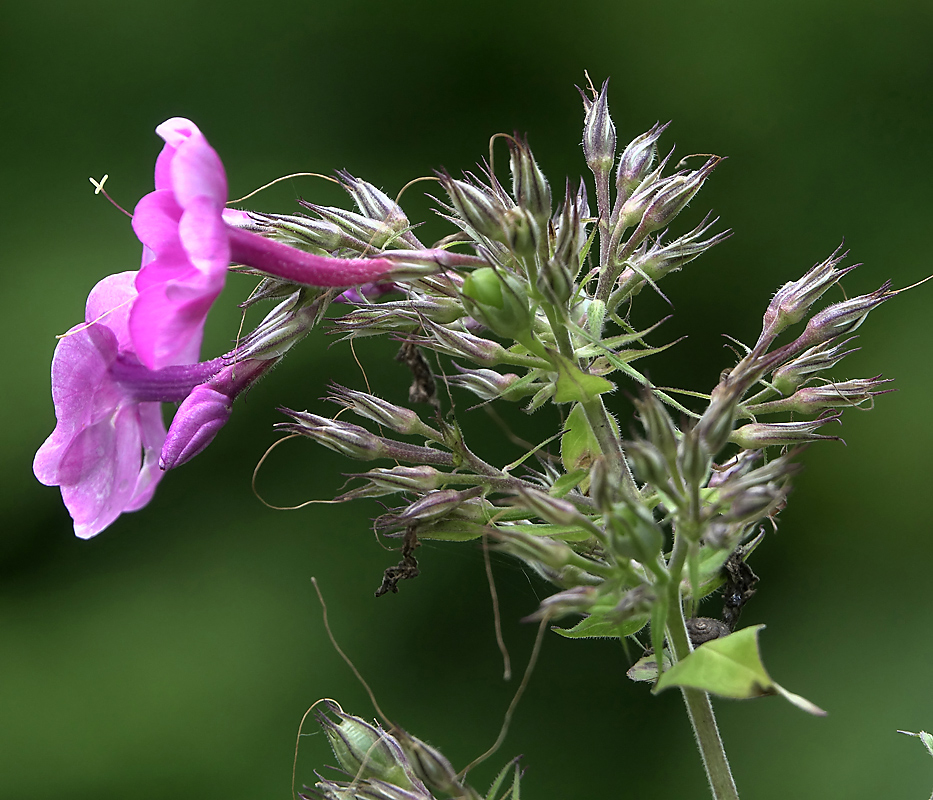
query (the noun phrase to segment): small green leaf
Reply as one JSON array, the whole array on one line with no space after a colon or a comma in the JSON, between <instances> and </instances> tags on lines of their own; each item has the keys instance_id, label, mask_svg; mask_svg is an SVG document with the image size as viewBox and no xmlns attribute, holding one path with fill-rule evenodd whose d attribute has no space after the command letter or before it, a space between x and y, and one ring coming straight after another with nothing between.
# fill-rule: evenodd
<instances>
[{"instance_id":1,"label":"small green leaf","mask_svg":"<svg viewBox=\"0 0 933 800\"><path fill-rule=\"evenodd\" d=\"M558 372L554 397L554 403L587 402L603 393L611 391L615 388L614 384L602 377L584 372L569 359L556 352L550 351L549 356Z\"/></svg>"},{"instance_id":2,"label":"small green leaf","mask_svg":"<svg viewBox=\"0 0 933 800\"><path fill-rule=\"evenodd\" d=\"M898 732L907 735L919 738L930 755L933 756L933 735L927 732L923 731L917 733L901 730L896 731Z\"/></svg>"},{"instance_id":3,"label":"small green leaf","mask_svg":"<svg viewBox=\"0 0 933 800\"><path fill-rule=\"evenodd\" d=\"M628 670L626 674L629 679L636 682L653 682L657 680L658 672L657 657L652 654L642 658L638 661ZM664 650L662 656L665 677L671 669L671 662L668 651Z\"/></svg>"},{"instance_id":4,"label":"small green leaf","mask_svg":"<svg viewBox=\"0 0 933 800\"><path fill-rule=\"evenodd\" d=\"M581 638L619 638L637 633L647 624L648 616L643 614L624 621L623 623L613 622L598 614L593 614L583 619L571 628L565 628L551 627L554 632L566 638L574 639Z\"/></svg>"},{"instance_id":5,"label":"small green leaf","mask_svg":"<svg viewBox=\"0 0 933 800\"><path fill-rule=\"evenodd\" d=\"M593 459L600 454L599 444L589 424L582 406L578 404L573 407L567 418L560 444L561 458L565 469L568 473L580 469L588 469Z\"/></svg>"},{"instance_id":6,"label":"small green leaf","mask_svg":"<svg viewBox=\"0 0 933 800\"><path fill-rule=\"evenodd\" d=\"M662 675L657 686L657 691L674 686L691 687L725 697L741 699L770 695L780 695L803 710L816 715L825 715L824 711L803 698L786 690L771 679L762 663L759 651L757 636L763 625L757 625L736 632L730 635L704 643Z\"/></svg>"},{"instance_id":7,"label":"small green leaf","mask_svg":"<svg viewBox=\"0 0 933 800\"><path fill-rule=\"evenodd\" d=\"M588 470L582 469L578 469L560 477L554 482L549 490L550 495L557 498L562 498L583 481L589 475Z\"/></svg>"}]
</instances>

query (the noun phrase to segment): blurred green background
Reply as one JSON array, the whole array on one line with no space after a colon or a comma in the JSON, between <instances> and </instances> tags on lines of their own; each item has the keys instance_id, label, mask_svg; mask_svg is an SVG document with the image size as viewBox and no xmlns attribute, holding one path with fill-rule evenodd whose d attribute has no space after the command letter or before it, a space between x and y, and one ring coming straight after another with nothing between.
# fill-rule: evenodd
<instances>
[{"instance_id":1,"label":"blurred green background","mask_svg":"<svg viewBox=\"0 0 933 800\"><path fill-rule=\"evenodd\" d=\"M661 144L730 156L685 214L684 230L711 208L736 235L664 285L678 312L654 340L692 337L651 365L654 380L707 391L732 359L721 333L752 341L771 292L844 244L863 267L845 281L850 294L872 290L889 278L902 287L933 272L928 244L933 174L933 8L927 0L732 2L371 2L165 0L157 4L89 1L4 4L0 38L3 308L6 331L0 507L0 797L20 799L287 798L298 721L311 702L328 695L356 714L373 715L364 693L327 641L309 577L319 577L335 632L394 719L463 766L493 741L515 685L502 683L481 551L474 545L427 545L418 551L424 574L388 597L372 598L382 573L397 557L379 548L369 528L377 503L271 511L250 493L251 470L272 441L278 405L329 413L321 398L330 379L363 387L348 350L318 331L245 399L211 449L164 480L152 504L87 543L75 539L57 490L40 486L30 473L33 453L53 427L48 371L56 335L80 320L87 291L105 274L138 267L139 247L125 218L94 193L86 179L110 173L109 191L129 209L150 188L158 122L177 114L195 119L225 161L233 197L287 172L348 170L394 193L408 180L443 165L453 172L473 167L495 131L525 131L553 185L583 174L581 102L572 84L611 77L610 107L623 144L659 120L675 120ZM826 719L813 719L776 699L716 705L739 789L752 798L921 798L931 789L933 766L919 743L894 732L933 727L930 499L931 292L929 285L885 304L862 329L862 350L845 361L842 377L894 376L900 392L882 397L873 413L846 412L843 444L812 447L778 534L768 537L753 563L763 581L742 622L768 624L761 643L772 676L830 711ZM481 787L511 755L525 754L527 797L708 797L680 700L673 692L656 698L623 677L628 663L618 644L564 641L551 634L502 752L475 774ZM259 476L263 497L282 505L332 496L353 464L302 440L276 449ZM535 632L516 620L534 609L545 588L513 564L495 560L505 636L520 670ZM387 342L357 348L375 389L402 401L407 381ZM220 354L234 336L248 281L234 279L211 321L204 354ZM297 196L342 203L330 184L307 178L281 184L256 200L257 207L289 211ZM464 417L479 452L503 462L518 456L480 411ZM301 739L298 785L333 758L320 735ZM412 219L432 218L419 186L406 197ZM553 421L544 415L517 422L532 439ZM641 322L664 311L646 297Z\"/></svg>"}]
</instances>

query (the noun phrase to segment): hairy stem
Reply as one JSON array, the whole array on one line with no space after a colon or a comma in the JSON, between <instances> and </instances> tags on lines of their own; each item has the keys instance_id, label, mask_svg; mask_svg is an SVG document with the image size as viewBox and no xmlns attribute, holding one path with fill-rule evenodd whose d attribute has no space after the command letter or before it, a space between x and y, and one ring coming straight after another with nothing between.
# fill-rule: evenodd
<instances>
[{"instance_id":1,"label":"hairy stem","mask_svg":"<svg viewBox=\"0 0 933 800\"><path fill-rule=\"evenodd\" d=\"M708 693L693 688L681 688L689 718L706 772L714 800L740 800L719 732ZM669 643L675 662L688 656L691 649L682 608L680 579L688 548L686 541L677 535L671 559L670 599L667 630Z\"/></svg>"}]
</instances>

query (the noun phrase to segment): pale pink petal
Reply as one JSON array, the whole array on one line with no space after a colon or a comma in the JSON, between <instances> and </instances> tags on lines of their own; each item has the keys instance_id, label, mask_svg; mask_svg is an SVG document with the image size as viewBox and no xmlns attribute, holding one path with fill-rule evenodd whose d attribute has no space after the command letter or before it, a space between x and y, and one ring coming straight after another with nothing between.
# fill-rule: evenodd
<instances>
[{"instance_id":1,"label":"pale pink petal","mask_svg":"<svg viewBox=\"0 0 933 800\"><path fill-rule=\"evenodd\" d=\"M137 413L143 451L143 460L134 491L124 510L128 512L135 511L146 505L151 499L160 480L164 473L159 465L160 454L166 435L166 430L162 416L161 403L142 403L138 406Z\"/></svg>"},{"instance_id":2,"label":"pale pink petal","mask_svg":"<svg viewBox=\"0 0 933 800\"><path fill-rule=\"evenodd\" d=\"M100 281L90 292L86 305L86 322L101 322L116 336L118 349L125 350L131 347L128 329L128 322L132 302L138 294L134 284L138 273L132 270L108 276Z\"/></svg>"},{"instance_id":3,"label":"pale pink petal","mask_svg":"<svg viewBox=\"0 0 933 800\"><path fill-rule=\"evenodd\" d=\"M141 461L140 433L136 419L136 410L132 405L118 409L112 417L82 431L73 441L63 456L61 468L61 488L63 500L73 519L75 532L80 538L90 538L111 524L124 510L134 491Z\"/></svg>"}]
</instances>

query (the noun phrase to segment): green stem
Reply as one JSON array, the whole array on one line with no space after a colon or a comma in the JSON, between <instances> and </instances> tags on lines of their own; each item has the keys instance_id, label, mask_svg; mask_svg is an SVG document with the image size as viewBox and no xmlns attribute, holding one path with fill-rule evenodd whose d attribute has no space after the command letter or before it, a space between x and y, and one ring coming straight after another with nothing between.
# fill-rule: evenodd
<instances>
[{"instance_id":1,"label":"green stem","mask_svg":"<svg viewBox=\"0 0 933 800\"><path fill-rule=\"evenodd\" d=\"M715 719L709 695L699 689L681 688L690 721L706 772L714 800L740 800L731 772ZM670 587L670 598L667 630L669 643L675 662L685 658L691 651L681 600L681 577L688 549L687 542L677 535L669 566L671 574Z\"/></svg>"}]
</instances>

